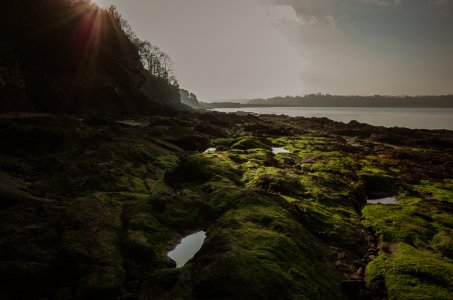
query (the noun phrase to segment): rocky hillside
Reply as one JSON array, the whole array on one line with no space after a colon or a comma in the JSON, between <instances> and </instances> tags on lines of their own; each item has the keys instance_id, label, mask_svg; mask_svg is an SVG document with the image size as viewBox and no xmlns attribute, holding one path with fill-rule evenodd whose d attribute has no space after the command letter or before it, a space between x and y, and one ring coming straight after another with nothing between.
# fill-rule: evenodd
<instances>
[{"instance_id":1,"label":"rocky hillside","mask_svg":"<svg viewBox=\"0 0 453 300\"><path fill-rule=\"evenodd\" d=\"M120 113L138 111L159 111L169 107L180 108L178 88L170 85L164 80L150 75L142 66L137 50L124 33L117 21L108 11L101 10L85 1L53 0L22 0L18 1L2 1L0 5L0 31L2 38L0 42L0 111L69 112L96 111Z\"/></svg>"}]
</instances>

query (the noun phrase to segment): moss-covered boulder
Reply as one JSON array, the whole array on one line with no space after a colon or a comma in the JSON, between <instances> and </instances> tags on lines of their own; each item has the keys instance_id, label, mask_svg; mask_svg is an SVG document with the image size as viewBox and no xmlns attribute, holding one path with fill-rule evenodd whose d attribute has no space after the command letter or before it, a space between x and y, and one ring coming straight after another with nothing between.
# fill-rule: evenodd
<instances>
[{"instance_id":1,"label":"moss-covered boulder","mask_svg":"<svg viewBox=\"0 0 453 300\"><path fill-rule=\"evenodd\" d=\"M180 288L189 286L193 293L193 299L338 299L345 298L341 291L337 277L339 275L333 266L329 264L323 249L314 241L312 235L302 225L292 218L283 199L269 194L244 191L232 199L240 206L225 213L208 232L208 238L201 250L184 272L190 275L190 281L180 282ZM175 290L176 295L181 291Z\"/></svg>"}]
</instances>

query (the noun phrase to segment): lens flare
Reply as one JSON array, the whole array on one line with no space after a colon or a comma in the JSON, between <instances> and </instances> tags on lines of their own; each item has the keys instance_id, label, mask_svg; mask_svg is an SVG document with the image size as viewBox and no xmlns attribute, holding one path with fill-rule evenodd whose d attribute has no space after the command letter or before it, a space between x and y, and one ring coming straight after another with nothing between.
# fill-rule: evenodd
<instances>
[{"instance_id":1,"label":"lens flare","mask_svg":"<svg viewBox=\"0 0 453 300\"><path fill-rule=\"evenodd\" d=\"M113 4L108 0L93 0L92 2L94 3L101 8L108 8Z\"/></svg>"}]
</instances>

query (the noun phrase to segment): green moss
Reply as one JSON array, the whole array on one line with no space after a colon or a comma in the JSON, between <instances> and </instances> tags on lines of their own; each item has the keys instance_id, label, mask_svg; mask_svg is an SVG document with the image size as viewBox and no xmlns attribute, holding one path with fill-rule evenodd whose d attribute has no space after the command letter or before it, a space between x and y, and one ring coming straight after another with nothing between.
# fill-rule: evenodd
<instances>
[{"instance_id":1,"label":"green moss","mask_svg":"<svg viewBox=\"0 0 453 300\"><path fill-rule=\"evenodd\" d=\"M141 178L133 176L123 176L119 178L119 185L121 186L121 190L126 191L141 193L144 193L149 191L148 187L145 181Z\"/></svg>"},{"instance_id":2,"label":"green moss","mask_svg":"<svg viewBox=\"0 0 453 300\"><path fill-rule=\"evenodd\" d=\"M335 175L331 173L318 172L316 173L308 174L300 177L300 180L306 191L304 196L304 198L318 201L326 205L337 206L348 206L353 207L357 205L351 194L355 187L358 183L356 181Z\"/></svg>"},{"instance_id":3,"label":"green moss","mask_svg":"<svg viewBox=\"0 0 453 300\"><path fill-rule=\"evenodd\" d=\"M108 195L102 194L95 194L91 196L74 200L71 204L67 206L66 214L67 222L74 227L66 230L63 236L63 246L69 255L74 259L80 263L93 260L98 264L113 266L117 266L122 264L122 256L119 248L120 236L120 231L122 227L121 214L122 204L118 201L109 199Z\"/></svg>"},{"instance_id":4,"label":"green moss","mask_svg":"<svg viewBox=\"0 0 453 300\"><path fill-rule=\"evenodd\" d=\"M228 148L237 142L237 139L233 138L219 138L215 139L212 139L210 142L211 146L214 147L221 147Z\"/></svg>"},{"instance_id":5,"label":"green moss","mask_svg":"<svg viewBox=\"0 0 453 300\"><path fill-rule=\"evenodd\" d=\"M331 279L338 275L327 262L323 254L323 250L313 243L310 233L301 225L293 219L285 209L285 201L277 197L262 193L244 192L237 195L232 201L238 208L229 210L208 233L208 237L202 249L195 257L190 267L192 276L192 285L195 298L214 299L258 299L262 298L283 299L340 299L344 297L341 292L341 288Z\"/></svg>"},{"instance_id":6,"label":"green moss","mask_svg":"<svg viewBox=\"0 0 453 300\"><path fill-rule=\"evenodd\" d=\"M248 168L244 175L243 180L247 186L252 187L259 188L267 190L285 195L291 195L295 196L304 192L304 189L296 175L289 172L285 172L285 170L273 167L260 167L256 168Z\"/></svg>"},{"instance_id":7,"label":"green moss","mask_svg":"<svg viewBox=\"0 0 453 300\"><path fill-rule=\"evenodd\" d=\"M81 296L83 297L83 292L91 294L96 293L119 289L122 286L126 273L122 267L118 266L96 266L92 272L84 277L81 281L79 289L83 291Z\"/></svg>"},{"instance_id":8,"label":"green moss","mask_svg":"<svg viewBox=\"0 0 453 300\"><path fill-rule=\"evenodd\" d=\"M364 237L360 233L362 228L359 220L359 216L352 208L336 207L327 206L314 201L298 201L293 203L298 209L304 225L312 231L316 235L331 245L344 248L351 248L359 252L364 252L367 245L364 242Z\"/></svg>"},{"instance_id":9,"label":"green moss","mask_svg":"<svg viewBox=\"0 0 453 300\"><path fill-rule=\"evenodd\" d=\"M453 226L453 218L441 213L443 208L441 202L434 200L429 200L414 198L402 199L400 205L367 205L363 210L363 225L372 228L381 239L386 242L403 242L415 246L433 249L432 241L436 235L442 232L450 233ZM452 246L446 241L439 240L438 235L436 244L441 247ZM446 252L451 252L453 248L442 250Z\"/></svg>"},{"instance_id":10,"label":"green moss","mask_svg":"<svg viewBox=\"0 0 453 300\"><path fill-rule=\"evenodd\" d=\"M366 272L367 283L371 286L378 286L384 284L388 292L388 299L453 299L453 291L451 288L451 282L453 282L453 261L442 257L440 255L417 249L401 242L396 248L396 252L390 255L386 254L381 255L367 265Z\"/></svg>"},{"instance_id":11,"label":"green moss","mask_svg":"<svg viewBox=\"0 0 453 300\"><path fill-rule=\"evenodd\" d=\"M193 185L202 184L208 181L218 175L235 181L239 181L242 175L242 172L235 162L228 158L228 156L223 153L214 152L208 156L202 154L194 155L187 157L175 171L171 180L177 183L183 183Z\"/></svg>"},{"instance_id":12,"label":"green moss","mask_svg":"<svg viewBox=\"0 0 453 300\"><path fill-rule=\"evenodd\" d=\"M71 201L71 203L66 206L66 216L71 223L81 224L84 227L90 228L91 227L98 226L109 227L115 229L120 229L122 224L120 214L121 216L122 203L111 196L114 194L100 193L97 193Z\"/></svg>"},{"instance_id":13,"label":"green moss","mask_svg":"<svg viewBox=\"0 0 453 300\"><path fill-rule=\"evenodd\" d=\"M392 196L397 194L399 190L398 181L396 178L390 175L380 167L376 167L368 161L362 161L362 167L358 174L362 179L365 183L365 188L370 198L371 197Z\"/></svg>"},{"instance_id":14,"label":"green moss","mask_svg":"<svg viewBox=\"0 0 453 300\"><path fill-rule=\"evenodd\" d=\"M282 196L288 203L292 203L297 201L301 201L300 200L295 198L283 195Z\"/></svg>"},{"instance_id":15,"label":"green moss","mask_svg":"<svg viewBox=\"0 0 453 300\"><path fill-rule=\"evenodd\" d=\"M443 254L443 255L448 257L453 258L453 230L440 230L439 232L435 234L432 240L432 248L437 252Z\"/></svg>"},{"instance_id":16,"label":"green moss","mask_svg":"<svg viewBox=\"0 0 453 300\"><path fill-rule=\"evenodd\" d=\"M323 155L327 152L332 150L331 147L332 143L331 138L308 135L292 137L283 137L271 139L274 146L282 146L301 158L305 158L314 155Z\"/></svg>"},{"instance_id":17,"label":"green moss","mask_svg":"<svg viewBox=\"0 0 453 300\"><path fill-rule=\"evenodd\" d=\"M363 224L375 231L381 241L389 243L398 243L398 247L394 250L395 246L388 247L390 254L382 254L367 266L367 276L370 286L385 284L390 299L452 299L453 291L450 286L453 279L453 261L451 260L453 252L453 217L447 212L451 209L451 205L448 201L448 188L440 184L430 184L426 181L418 185L408 187L410 191L414 191L429 198L406 197L402 199L399 205L367 205L363 210Z\"/></svg>"},{"instance_id":18,"label":"green moss","mask_svg":"<svg viewBox=\"0 0 453 300\"><path fill-rule=\"evenodd\" d=\"M208 193L213 192L217 190L224 189L236 189L237 185L229 179L219 175L216 175L208 181L203 184L199 188Z\"/></svg>"},{"instance_id":19,"label":"green moss","mask_svg":"<svg viewBox=\"0 0 453 300\"><path fill-rule=\"evenodd\" d=\"M177 155L173 154L165 154L157 157L154 163L156 166L164 170L165 171L169 171L173 170L179 165L180 161L179 157Z\"/></svg>"},{"instance_id":20,"label":"green moss","mask_svg":"<svg viewBox=\"0 0 453 300\"><path fill-rule=\"evenodd\" d=\"M130 230L142 232L151 243L156 246L162 246L166 241L169 235L169 230L162 225L153 215L152 211L150 210L131 215L129 222L129 226Z\"/></svg>"},{"instance_id":21,"label":"green moss","mask_svg":"<svg viewBox=\"0 0 453 300\"><path fill-rule=\"evenodd\" d=\"M265 141L267 140L250 137L244 137L231 146L232 149L246 150L251 149L261 148L262 149L270 150L271 148L267 143L269 142Z\"/></svg>"},{"instance_id":22,"label":"green moss","mask_svg":"<svg viewBox=\"0 0 453 300\"><path fill-rule=\"evenodd\" d=\"M350 158L346 157L341 157L341 154L339 154L338 157L328 159L315 162L311 164L304 164L303 169L312 172L327 172L337 174L347 175L351 175L355 169L355 165L354 161Z\"/></svg>"},{"instance_id":23,"label":"green moss","mask_svg":"<svg viewBox=\"0 0 453 300\"><path fill-rule=\"evenodd\" d=\"M445 201L453 203L453 179L446 179L442 182L433 182L426 180L422 180L419 184L414 186L413 189L422 195L422 196L436 199L441 201Z\"/></svg>"},{"instance_id":24,"label":"green moss","mask_svg":"<svg viewBox=\"0 0 453 300\"><path fill-rule=\"evenodd\" d=\"M414 187L403 181L413 179L408 171L424 169L408 157L407 167L394 157L405 153L361 138L357 147L346 145L344 138L312 131L308 135L273 138L235 136L209 141L218 151L206 153L183 152L174 142L184 146L205 145L208 136L194 134L189 121L158 117L149 122L160 127L127 128L114 123L115 119L91 120L91 126L70 125L71 131L59 126L25 133L25 138L41 148L28 147L24 153L33 152L28 158L16 154L20 140L4 143L8 158L0 168L29 182L34 191L43 192L51 199L64 199L65 212L62 229L61 257L71 265L83 266L72 284L90 291L126 289L138 279L150 297L172 299L347 299L340 285L344 270L357 271L352 262L363 257L369 247L363 233L363 225L375 232L381 243L401 243L395 253L380 256L367 266L369 284L385 283L391 298L421 298L425 287L429 298L436 293L445 298L452 292L444 283L451 282L451 260L453 251L451 206L453 181L423 181ZM200 252L180 271L167 268L164 250L174 236L192 228L200 228L208 226L208 237ZM369 196L380 193L405 196L399 206L370 205L364 208L362 223L358 213L366 200L365 188ZM271 146L287 148L291 153L272 155ZM239 124L230 130L236 132L249 125ZM3 228L4 233L12 231L15 227L9 224ZM8 245L9 240L3 238L2 243ZM194 145L191 136L199 139ZM64 137L73 135L76 141ZM423 178L432 176L428 171Z\"/></svg>"}]
</instances>

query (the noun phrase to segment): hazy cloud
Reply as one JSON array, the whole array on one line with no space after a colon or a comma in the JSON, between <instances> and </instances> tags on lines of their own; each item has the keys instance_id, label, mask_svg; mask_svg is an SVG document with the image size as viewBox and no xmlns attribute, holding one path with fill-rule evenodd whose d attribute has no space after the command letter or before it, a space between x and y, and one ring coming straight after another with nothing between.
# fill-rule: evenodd
<instances>
[{"instance_id":1,"label":"hazy cloud","mask_svg":"<svg viewBox=\"0 0 453 300\"><path fill-rule=\"evenodd\" d=\"M438 94L453 93L453 1L441 0L133 0L101 0L117 5L122 14L128 19L139 36L157 44L173 58L181 85L195 93L203 100L215 100L245 97L270 97L278 95L324 92L334 94Z\"/></svg>"},{"instance_id":2,"label":"hazy cloud","mask_svg":"<svg viewBox=\"0 0 453 300\"><path fill-rule=\"evenodd\" d=\"M305 63L301 68L301 81L305 92L355 93L366 94L380 93L385 94L438 94L453 92L453 36L450 31L453 26L453 4L447 0L262 0L262 4L268 7L278 6L281 11L291 12L291 19L282 17L275 22L275 26L286 38L289 44L298 50ZM293 14L298 16L299 20L295 22Z\"/></svg>"}]
</instances>

